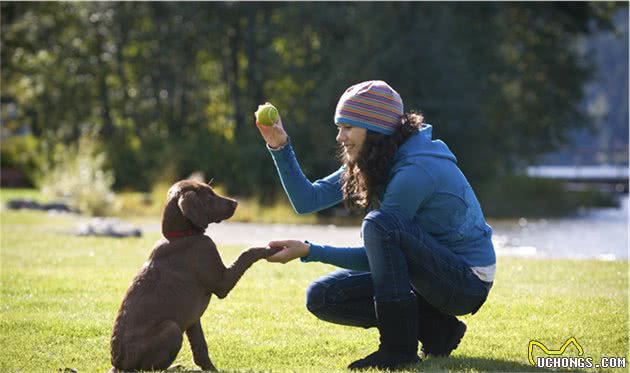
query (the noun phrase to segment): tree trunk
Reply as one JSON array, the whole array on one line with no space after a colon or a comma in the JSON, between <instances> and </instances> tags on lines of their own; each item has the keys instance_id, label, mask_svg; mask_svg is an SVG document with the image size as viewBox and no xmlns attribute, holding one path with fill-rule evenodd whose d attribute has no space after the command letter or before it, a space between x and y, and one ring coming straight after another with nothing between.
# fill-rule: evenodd
<instances>
[{"instance_id":1,"label":"tree trunk","mask_svg":"<svg viewBox=\"0 0 630 373\"><path fill-rule=\"evenodd\" d=\"M101 56L103 51L103 38L98 29L98 23L95 25L96 29L96 50L98 54L98 72L99 96L101 103L101 115L103 122L100 132L101 137L106 139L114 135L115 129L111 118L109 98L109 91L106 80L107 76L107 67Z\"/></svg>"}]
</instances>

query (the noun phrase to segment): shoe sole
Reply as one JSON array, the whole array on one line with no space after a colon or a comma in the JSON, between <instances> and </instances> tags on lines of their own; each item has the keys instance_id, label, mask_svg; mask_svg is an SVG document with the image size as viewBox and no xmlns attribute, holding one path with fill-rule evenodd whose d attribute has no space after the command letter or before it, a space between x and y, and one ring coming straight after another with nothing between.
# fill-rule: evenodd
<instances>
[{"instance_id":1,"label":"shoe sole","mask_svg":"<svg viewBox=\"0 0 630 373\"><path fill-rule=\"evenodd\" d=\"M458 347L465 334L467 330L467 325L463 321L459 321L458 325L453 336L449 342L447 352L443 353L428 353L424 351L424 348L422 348L422 353L423 351L425 357L448 357L451 353L454 350Z\"/></svg>"},{"instance_id":2,"label":"shoe sole","mask_svg":"<svg viewBox=\"0 0 630 373\"><path fill-rule=\"evenodd\" d=\"M395 364L364 364L364 359L359 360L352 363L346 368L349 370L354 370L356 371L372 369L391 370L400 370L412 367L422 362L422 359L417 356L415 358L408 361L402 362Z\"/></svg>"}]
</instances>

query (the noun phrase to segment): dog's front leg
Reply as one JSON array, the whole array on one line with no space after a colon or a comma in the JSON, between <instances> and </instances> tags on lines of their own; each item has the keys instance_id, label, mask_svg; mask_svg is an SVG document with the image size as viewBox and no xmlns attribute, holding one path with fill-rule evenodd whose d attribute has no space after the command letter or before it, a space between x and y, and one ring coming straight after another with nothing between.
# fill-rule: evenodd
<instances>
[{"instance_id":1,"label":"dog's front leg","mask_svg":"<svg viewBox=\"0 0 630 373\"><path fill-rule=\"evenodd\" d=\"M190 344L193 356L194 363L206 371L217 371L210 359L208 353L206 341L203 332L200 320L197 320L191 327L186 330L186 334Z\"/></svg>"},{"instance_id":2,"label":"dog's front leg","mask_svg":"<svg viewBox=\"0 0 630 373\"><path fill-rule=\"evenodd\" d=\"M247 269L255 262L259 260L273 255L281 250L281 248L274 248L254 247L243 251L240 255L230 267L226 268L221 279L216 286L215 290L213 292L221 299L226 297L230 291L231 291Z\"/></svg>"}]
</instances>

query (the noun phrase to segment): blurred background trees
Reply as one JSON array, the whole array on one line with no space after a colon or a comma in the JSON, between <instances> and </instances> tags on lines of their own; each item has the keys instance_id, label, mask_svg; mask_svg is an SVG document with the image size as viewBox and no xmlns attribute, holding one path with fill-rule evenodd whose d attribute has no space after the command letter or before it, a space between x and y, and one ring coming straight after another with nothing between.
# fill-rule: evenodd
<instances>
[{"instance_id":1,"label":"blurred background trees","mask_svg":"<svg viewBox=\"0 0 630 373\"><path fill-rule=\"evenodd\" d=\"M386 3L118 2L5 2L1 3L3 132L25 129L25 136L3 138L2 163L22 168L36 185L44 179L42 172L56 154L88 137L106 154L106 170L113 172L115 189L150 190L155 182L178 179L199 170L236 195L255 195L269 202L283 192L266 149L255 127L253 114L258 104L270 100L279 110L305 173L314 180L336 170L333 112L338 98L347 87L362 80L381 79L390 83L404 98L406 110L420 110L434 127L434 136L447 141L474 186L511 173L564 143L571 129L590 125L585 111L580 106L584 85L592 75L591 61L580 54L575 42L579 36L601 29L612 30L611 16L628 3L591 2L569 3L418 3L398 2Z\"/></svg>"}]
</instances>

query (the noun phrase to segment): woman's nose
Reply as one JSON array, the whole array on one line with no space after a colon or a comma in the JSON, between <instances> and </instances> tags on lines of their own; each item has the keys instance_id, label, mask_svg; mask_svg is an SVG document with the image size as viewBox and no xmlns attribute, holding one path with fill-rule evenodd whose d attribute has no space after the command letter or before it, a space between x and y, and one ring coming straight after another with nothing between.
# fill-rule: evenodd
<instances>
[{"instance_id":1,"label":"woman's nose","mask_svg":"<svg viewBox=\"0 0 630 373\"><path fill-rule=\"evenodd\" d=\"M345 141L347 137L342 129L340 129L336 137L336 141L339 143L341 143Z\"/></svg>"}]
</instances>

